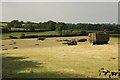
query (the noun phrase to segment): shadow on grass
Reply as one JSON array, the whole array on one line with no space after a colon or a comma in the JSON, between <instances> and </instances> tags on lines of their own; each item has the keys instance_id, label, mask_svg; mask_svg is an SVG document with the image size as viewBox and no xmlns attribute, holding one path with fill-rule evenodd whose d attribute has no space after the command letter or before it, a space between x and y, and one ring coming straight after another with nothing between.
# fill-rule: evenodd
<instances>
[{"instance_id":1,"label":"shadow on grass","mask_svg":"<svg viewBox=\"0 0 120 80\"><path fill-rule=\"evenodd\" d=\"M18 76L18 75L17 71L24 70L28 68L28 69L35 68L41 67L39 66L43 64L41 63L39 63L28 60L23 60L29 58L27 57L2 57L2 76L3 78L8 77L13 77Z\"/></svg>"},{"instance_id":2,"label":"shadow on grass","mask_svg":"<svg viewBox=\"0 0 120 80\"><path fill-rule=\"evenodd\" d=\"M8 57L3 57L2 60L3 60L2 65L2 77L5 78L77 78L75 77L82 78L80 77L84 78L85 77L86 79L86 76L82 74L67 73L62 72L50 71L44 72L46 71L41 71L35 72L31 70L30 70L26 73L22 72L23 73L17 73L21 70L23 70L23 71L27 69L34 69L34 68L38 69L37 68L39 69L45 66L41 66L43 65L43 63L39 63L35 62L28 60L30 61L24 60L28 58L29 57L10 57L6 56Z\"/></svg>"},{"instance_id":3,"label":"shadow on grass","mask_svg":"<svg viewBox=\"0 0 120 80\"><path fill-rule=\"evenodd\" d=\"M90 78L86 76L81 74L67 73L63 73L52 71L50 72L49 70L48 72L44 72L32 73L26 74L28 73L21 73L19 74L19 78Z\"/></svg>"}]
</instances>

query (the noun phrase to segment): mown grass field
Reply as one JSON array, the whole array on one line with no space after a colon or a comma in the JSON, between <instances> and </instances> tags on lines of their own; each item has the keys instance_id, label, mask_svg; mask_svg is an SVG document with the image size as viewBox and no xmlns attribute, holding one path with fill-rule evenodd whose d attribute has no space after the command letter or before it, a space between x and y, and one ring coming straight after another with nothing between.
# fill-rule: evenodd
<instances>
[{"instance_id":1,"label":"mown grass field","mask_svg":"<svg viewBox=\"0 0 120 80\"><path fill-rule=\"evenodd\" d=\"M79 42L78 45L73 46L69 46L65 44L61 44L64 42L58 42L55 40L68 39L72 39L89 38L86 36L79 36L77 37L64 37L48 38L43 41L37 41L37 39L18 39L14 40L16 43L17 44L9 45L14 42L10 40L2 40L2 48L6 48L9 50L3 50L2 53L3 64L2 62L3 70L3 77L6 78L50 78L106 78L104 77L108 78L108 76L100 76L97 74L99 74L98 70L102 67L109 68L107 69L114 70L118 70L118 38L112 37L111 36L109 44L101 45L94 45L94 46L89 43L89 41L85 42ZM13 47L18 47L17 49L13 49ZM35 44L39 44L40 45L35 45Z\"/></svg>"}]
</instances>

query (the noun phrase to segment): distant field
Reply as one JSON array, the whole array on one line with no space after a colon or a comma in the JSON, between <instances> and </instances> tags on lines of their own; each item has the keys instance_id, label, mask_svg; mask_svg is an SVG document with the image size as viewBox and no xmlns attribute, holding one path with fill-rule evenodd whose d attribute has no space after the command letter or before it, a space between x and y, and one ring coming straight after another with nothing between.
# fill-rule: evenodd
<instances>
[{"instance_id":1,"label":"distant field","mask_svg":"<svg viewBox=\"0 0 120 80\"><path fill-rule=\"evenodd\" d=\"M23 28L11 28L11 30L26 30Z\"/></svg>"},{"instance_id":2,"label":"distant field","mask_svg":"<svg viewBox=\"0 0 120 80\"><path fill-rule=\"evenodd\" d=\"M7 26L7 23L0 23L0 26Z\"/></svg>"},{"instance_id":3,"label":"distant field","mask_svg":"<svg viewBox=\"0 0 120 80\"><path fill-rule=\"evenodd\" d=\"M21 30L24 31L26 29L24 28L11 28L12 31L16 30L20 30L19 31ZM34 29L37 30L47 30L45 29Z\"/></svg>"},{"instance_id":4,"label":"distant field","mask_svg":"<svg viewBox=\"0 0 120 80\"><path fill-rule=\"evenodd\" d=\"M37 39L21 39L13 40L17 43L16 44L10 45L8 44L14 43L10 40L2 40L3 46L4 44L3 48L7 48L9 50L6 50L2 51L3 67L3 78L7 77L12 78L16 78L14 77L21 78L106 78L104 77L108 78L108 74L107 76L98 76L98 70L102 67L109 68L107 69L114 70L118 70L118 38L112 37L111 36L109 44L101 45L96 45L92 46L89 42L90 41L78 43L78 45L74 46L69 46L65 44L61 44L64 42L57 42L57 40L68 39L72 39L89 38L86 36L79 36L77 37L64 37L58 38L60 37L52 38L47 38L46 40L42 41L37 41ZM18 47L17 49L13 49L13 47ZM39 44L40 45L35 45L35 44Z\"/></svg>"}]
</instances>

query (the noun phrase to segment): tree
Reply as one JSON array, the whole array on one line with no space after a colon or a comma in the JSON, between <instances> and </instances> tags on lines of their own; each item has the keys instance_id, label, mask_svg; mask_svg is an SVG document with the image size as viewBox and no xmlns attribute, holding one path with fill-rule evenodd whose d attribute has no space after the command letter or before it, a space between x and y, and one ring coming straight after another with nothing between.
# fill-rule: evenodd
<instances>
[{"instance_id":1,"label":"tree","mask_svg":"<svg viewBox=\"0 0 120 80\"><path fill-rule=\"evenodd\" d=\"M1 30L0 32L5 33L9 33L9 31L10 31L8 27L0 27L2 28L2 32Z\"/></svg>"},{"instance_id":2,"label":"tree","mask_svg":"<svg viewBox=\"0 0 120 80\"><path fill-rule=\"evenodd\" d=\"M17 20L14 20L10 22L13 26L11 27L20 28L22 27L22 23Z\"/></svg>"},{"instance_id":3,"label":"tree","mask_svg":"<svg viewBox=\"0 0 120 80\"><path fill-rule=\"evenodd\" d=\"M65 26L65 23L61 22L58 22L56 25L56 30L62 37L62 31Z\"/></svg>"},{"instance_id":4,"label":"tree","mask_svg":"<svg viewBox=\"0 0 120 80\"><path fill-rule=\"evenodd\" d=\"M82 32L81 30L81 35L84 36L88 35L87 34L87 32L83 30Z\"/></svg>"},{"instance_id":5,"label":"tree","mask_svg":"<svg viewBox=\"0 0 120 80\"><path fill-rule=\"evenodd\" d=\"M114 33L119 34L120 32L120 25L114 25Z\"/></svg>"},{"instance_id":6,"label":"tree","mask_svg":"<svg viewBox=\"0 0 120 80\"><path fill-rule=\"evenodd\" d=\"M35 31L35 28L33 27L33 23L29 21L27 21L24 26L26 30Z\"/></svg>"},{"instance_id":7,"label":"tree","mask_svg":"<svg viewBox=\"0 0 120 80\"><path fill-rule=\"evenodd\" d=\"M50 19L47 23L48 30L55 30L56 28L56 22L55 22L51 20Z\"/></svg>"},{"instance_id":8,"label":"tree","mask_svg":"<svg viewBox=\"0 0 120 80\"><path fill-rule=\"evenodd\" d=\"M10 21L7 25L7 27L10 31L11 29L14 25L14 23L13 25Z\"/></svg>"},{"instance_id":9,"label":"tree","mask_svg":"<svg viewBox=\"0 0 120 80\"><path fill-rule=\"evenodd\" d=\"M36 23L33 23L32 26L34 30L39 28L37 27L40 26Z\"/></svg>"}]
</instances>

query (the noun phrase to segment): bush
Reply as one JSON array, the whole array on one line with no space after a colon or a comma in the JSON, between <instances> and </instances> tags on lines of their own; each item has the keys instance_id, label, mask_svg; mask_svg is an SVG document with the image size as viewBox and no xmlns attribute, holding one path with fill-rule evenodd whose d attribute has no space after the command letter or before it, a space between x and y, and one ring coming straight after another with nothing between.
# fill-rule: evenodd
<instances>
[{"instance_id":1,"label":"bush","mask_svg":"<svg viewBox=\"0 0 120 80\"><path fill-rule=\"evenodd\" d=\"M2 32L2 33L9 33L10 31L9 28L6 27L1 27L2 28L2 31L0 31L0 33ZM0 30L1 30L1 29Z\"/></svg>"},{"instance_id":2,"label":"bush","mask_svg":"<svg viewBox=\"0 0 120 80\"><path fill-rule=\"evenodd\" d=\"M12 39L19 39L16 37L14 37L10 35L9 38Z\"/></svg>"},{"instance_id":3,"label":"bush","mask_svg":"<svg viewBox=\"0 0 120 80\"><path fill-rule=\"evenodd\" d=\"M25 37L25 34L21 34L21 37Z\"/></svg>"},{"instance_id":4,"label":"bush","mask_svg":"<svg viewBox=\"0 0 120 80\"><path fill-rule=\"evenodd\" d=\"M87 36L87 32L85 31L81 31L81 35L83 36Z\"/></svg>"}]
</instances>

